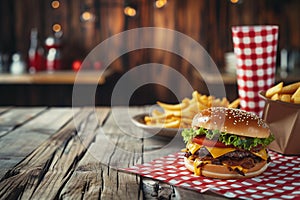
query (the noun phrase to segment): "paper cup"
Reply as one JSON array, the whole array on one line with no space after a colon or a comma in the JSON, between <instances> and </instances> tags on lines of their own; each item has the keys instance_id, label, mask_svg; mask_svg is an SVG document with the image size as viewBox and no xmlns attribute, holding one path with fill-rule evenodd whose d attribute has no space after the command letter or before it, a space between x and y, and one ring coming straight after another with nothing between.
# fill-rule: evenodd
<instances>
[{"instance_id":1,"label":"paper cup","mask_svg":"<svg viewBox=\"0 0 300 200\"><path fill-rule=\"evenodd\" d=\"M265 102L259 98L259 91L264 91L273 86L275 82L276 60L278 36L278 26L268 25L264 26L236 26L232 27L232 33L234 50L237 60L237 71L236 69L237 76L238 92L240 99L240 105L241 109L255 113L261 117Z\"/></svg>"}]
</instances>

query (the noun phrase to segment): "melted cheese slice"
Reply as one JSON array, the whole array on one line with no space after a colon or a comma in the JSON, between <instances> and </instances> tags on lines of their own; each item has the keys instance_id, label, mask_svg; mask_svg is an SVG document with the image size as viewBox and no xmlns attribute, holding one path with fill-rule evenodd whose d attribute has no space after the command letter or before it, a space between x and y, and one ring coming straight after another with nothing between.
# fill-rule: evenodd
<instances>
[{"instance_id":1,"label":"melted cheese slice","mask_svg":"<svg viewBox=\"0 0 300 200\"><path fill-rule=\"evenodd\" d=\"M214 158L220 157L221 156L227 153L232 152L236 150L236 148L227 148L211 147L205 147L211 154L213 157Z\"/></svg>"},{"instance_id":2,"label":"melted cheese slice","mask_svg":"<svg viewBox=\"0 0 300 200\"><path fill-rule=\"evenodd\" d=\"M198 159L195 159L194 164L193 162L194 171L194 175L199 176L201 175L201 170L203 166L204 165L212 162L210 161L202 161Z\"/></svg>"},{"instance_id":3,"label":"melted cheese slice","mask_svg":"<svg viewBox=\"0 0 300 200\"><path fill-rule=\"evenodd\" d=\"M246 173L248 172L248 169L246 169L241 166L230 166L223 163L223 165L227 166L227 167L231 168L231 170L235 171L233 170L237 169L245 174Z\"/></svg>"},{"instance_id":4,"label":"melted cheese slice","mask_svg":"<svg viewBox=\"0 0 300 200\"><path fill-rule=\"evenodd\" d=\"M194 175L199 176L201 175L201 166L200 166L202 162L203 161L201 161L197 159L196 158L193 164L194 166Z\"/></svg>"},{"instance_id":5,"label":"melted cheese slice","mask_svg":"<svg viewBox=\"0 0 300 200\"><path fill-rule=\"evenodd\" d=\"M263 160L267 160L268 156L268 155L265 148L262 149L258 152L250 152L253 154L257 156L262 158Z\"/></svg>"},{"instance_id":6,"label":"melted cheese slice","mask_svg":"<svg viewBox=\"0 0 300 200\"><path fill-rule=\"evenodd\" d=\"M189 143L187 146L187 147L191 153L192 154L193 154L203 146L196 143Z\"/></svg>"}]
</instances>

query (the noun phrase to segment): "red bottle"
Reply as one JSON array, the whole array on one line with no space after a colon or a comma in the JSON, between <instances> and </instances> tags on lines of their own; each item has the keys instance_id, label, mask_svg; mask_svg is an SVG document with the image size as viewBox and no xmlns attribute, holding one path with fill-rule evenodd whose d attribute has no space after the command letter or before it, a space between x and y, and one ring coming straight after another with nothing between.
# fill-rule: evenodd
<instances>
[{"instance_id":1,"label":"red bottle","mask_svg":"<svg viewBox=\"0 0 300 200\"><path fill-rule=\"evenodd\" d=\"M39 46L38 37L38 32L36 28L35 28L31 30L30 45L29 52L28 50L29 67L29 71L30 73L34 73L38 71L41 71L45 69L44 64L44 50L43 48Z\"/></svg>"}]
</instances>

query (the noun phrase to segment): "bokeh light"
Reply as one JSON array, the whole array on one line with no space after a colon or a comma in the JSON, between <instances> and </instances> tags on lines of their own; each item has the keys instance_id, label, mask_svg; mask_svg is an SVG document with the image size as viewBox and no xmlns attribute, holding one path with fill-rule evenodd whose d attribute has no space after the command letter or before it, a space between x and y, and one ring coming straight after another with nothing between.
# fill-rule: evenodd
<instances>
[{"instance_id":1,"label":"bokeh light","mask_svg":"<svg viewBox=\"0 0 300 200\"><path fill-rule=\"evenodd\" d=\"M52 30L55 32L60 32L62 28L60 24L57 23L52 26Z\"/></svg>"},{"instance_id":2,"label":"bokeh light","mask_svg":"<svg viewBox=\"0 0 300 200\"><path fill-rule=\"evenodd\" d=\"M128 16L133 17L136 15L136 9L132 8L134 7L126 6L124 9L124 14Z\"/></svg>"},{"instance_id":3,"label":"bokeh light","mask_svg":"<svg viewBox=\"0 0 300 200\"><path fill-rule=\"evenodd\" d=\"M61 3L57 0L54 0L54 2L53 0L51 4L52 8L56 9L59 8L60 4Z\"/></svg>"}]
</instances>

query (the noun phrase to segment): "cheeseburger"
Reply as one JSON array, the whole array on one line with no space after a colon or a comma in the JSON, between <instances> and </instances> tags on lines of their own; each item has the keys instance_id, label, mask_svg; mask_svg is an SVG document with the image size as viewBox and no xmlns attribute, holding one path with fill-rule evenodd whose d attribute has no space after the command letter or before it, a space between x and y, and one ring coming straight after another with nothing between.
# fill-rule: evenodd
<instances>
[{"instance_id":1,"label":"cheeseburger","mask_svg":"<svg viewBox=\"0 0 300 200\"><path fill-rule=\"evenodd\" d=\"M186 145L184 159L186 168L198 176L202 175L208 177L226 179L253 177L258 175L265 171L270 158L269 157L266 148L274 139L267 124L255 114L248 112L242 110L222 107L213 107L202 111L195 116L192 123L192 128L183 130L182 135Z\"/></svg>"}]
</instances>

